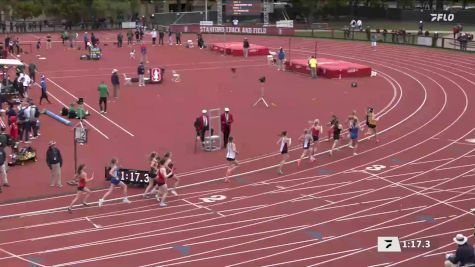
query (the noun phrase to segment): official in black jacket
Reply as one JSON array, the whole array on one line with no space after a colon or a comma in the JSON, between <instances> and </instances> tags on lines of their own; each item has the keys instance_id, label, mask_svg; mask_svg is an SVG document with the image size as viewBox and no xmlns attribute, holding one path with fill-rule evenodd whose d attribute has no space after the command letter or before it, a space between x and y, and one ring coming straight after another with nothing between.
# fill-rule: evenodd
<instances>
[{"instance_id":1,"label":"official in black jacket","mask_svg":"<svg viewBox=\"0 0 475 267\"><path fill-rule=\"evenodd\" d=\"M119 98L120 82L119 76L118 74L118 70L113 68L111 77L111 81L113 88L113 96L116 100L117 99Z\"/></svg>"},{"instance_id":2,"label":"official in black jacket","mask_svg":"<svg viewBox=\"0 0 475 267\"><path fill-rule=\"evenodd\" d=\"M50 186L53 187L55 186L62 187L61 172L61 168L63 164L63 162L62 157L59 149L55 146L56 142L54 141L50 141L49 143L49 147L46 153L46 162L51 171Z\"/></svg>"},{"instance_id":3,"label":"official in black jacket","mask_svg":"<svg viewBox=\"0 0 475 267\"><path fill-rule=\"evenodd\" d=\"M453 240L458 246L455 254L448 254L445 264L446 267L473 266L470 264L475 264L475 255L473 246L467 242L468 238L462 234L457 234Z\"/></svg>"}]
</instances>

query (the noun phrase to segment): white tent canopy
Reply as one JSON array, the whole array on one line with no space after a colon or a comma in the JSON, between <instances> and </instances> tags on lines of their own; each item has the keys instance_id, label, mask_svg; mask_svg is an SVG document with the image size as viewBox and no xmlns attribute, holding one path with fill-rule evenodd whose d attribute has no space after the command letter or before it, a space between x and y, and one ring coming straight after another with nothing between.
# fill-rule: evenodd
<instances>
[{"instance_id":1,"label":"white tent canopy","mask_svg":"<svg viewBox=\"0 0 475 267\"><path fill-rule=\"evenodd\" d=\"M6 65L17 66L24 65L21 61L14 59L0 59L0 65Z\"/></svg>"}]
</instances>

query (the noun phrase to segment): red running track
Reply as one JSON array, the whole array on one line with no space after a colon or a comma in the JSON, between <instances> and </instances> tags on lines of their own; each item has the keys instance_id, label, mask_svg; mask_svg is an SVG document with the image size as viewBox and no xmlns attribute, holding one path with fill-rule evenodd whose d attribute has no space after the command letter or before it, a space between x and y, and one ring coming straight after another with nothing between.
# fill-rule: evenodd
<instances>
[{"instance_id":1,"label":"red running track","mask_svg":"<svg viewBox=\"0 0 475 267\"><path fill-rule=\"evenodd\" d=\"M469 181L474 174L475 145L465 140L474 138L473 108L474 64L470 55L410 47L380 46L373 52L367 43L319 41L319 55L336 57L372 66L379 74L381 93L390 92L387 97L369 96L365 87L357 89L357 97L329 96L329 91L317 92L329 107L316 107L316 116L325 119L332 106L351 111L349 104L359 103L358 112L369 102L383 112L380 122L380 143L362 141L357 157L346 147L329 158L326 152L330 146L324 141L319 147L321 154L315 163L304 162L300 168L293 162L285 166L285 175L279 177L274 170L252 171L273 166L279 159L273 154L266 158L251 160L240 168L241 175L228 185L220 182L199 183L223 177L223 169L207 170L187 176L179 197L169 198L169 207L159 208L156 202L135 197L130 205L110 201L103 208L93 207L76 209L72 215L66 213L64 207L72 200L70 196L2 206L2 215L17 215L13 218L0 220L0 263L4 266L24 266L26 262L36 262L40 266L349 266L433 266L441 264L446 253L456 250L451 238L458 233L472 235L473 214L468 212L475 198L475 186ZM431 246L426 248L403 248L402 253L378 253L376 249L377 236L397 236L402 240L428 240ZM268 112L274 114L273 124L285 114L299 118L295 124L289 124L295 136L306 123L301 114L309 114L304 108L290 109L281 98L275 98L282 103ZM242 158L275 151L274 138L244 136L241 142L258 142L260 148ZM312 53L314 40L294 39L292 55ZM289 41L272 37L258 37L254 42L276 48ZM198 154L204 158L199 166L211 166L220 162L222 155L212 158L211 154ZM308 78L298 74L280 73L286 79L298 79L303 88ZM137 126L125 118L121 122L140 136ZM338 86L341 80L329 80L327 86ZM292 160L300 156L300 148L291 153ZM317 90L323 87L324 80L316 80ZM247 85L240 80L229 84ZM246 108L235 104L240 113ZM252 113L262 116L260 108ZM170 147L180 151L178 143ZM106 127L98 120L92 123ZM103 192L99 192L90 199L95 199Z\"/></svg>"}]
</instances>

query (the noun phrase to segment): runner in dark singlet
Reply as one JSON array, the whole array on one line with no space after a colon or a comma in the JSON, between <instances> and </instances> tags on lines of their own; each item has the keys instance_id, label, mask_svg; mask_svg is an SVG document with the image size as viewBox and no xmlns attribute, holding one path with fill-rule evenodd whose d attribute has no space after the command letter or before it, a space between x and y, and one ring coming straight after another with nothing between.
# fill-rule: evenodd
<instances>
[{"instance_id":1,"label":"runner in dark singlet","mask_svg":"<svg viewBox=\"0 0 475 267\"><path fill-rule=\"evenodd\" d=\"M152 194L150 193L154 186L154 179L156 178L158 171L158 163L160 159L157 152L153 151L154 152L151 152L148 158L148 159L150 163L150 170L148 174L149 178L149 183L144 193L144 198L147 198Z\"/></svg>"},{"instance_id":2,"label":"runner in dark singlet","mask_svg":"<svg viewBox=\"0 0 475 267\"><path fill-rule=\"evenodd\" d=\"M315 160L316 153L317 153L319 137L320 133L323 131L318 118L316 121L315 119L311 128L311 132L313 140L313 144L311 153L310 160L313 161Z\"/></svg>"},{"instance_id":3,"label":"runner in dark singlet","mask_svg":"<svg viewBox=\"0 0 475 267\"><path fill-rule=\"evenodd\" d=\"M279 150L282 155L282 159L278 167L278 173L282 175L283 173L282 168L284 167L283 166L288 159L289 157L288 150L291 144L291 137L290 139L287 135L287 131L283 131L280 136L280 137L276 143L280 146L280 149Z\"/></svg>"},{"instance_id":4,"label":"runner in dark singlet","mask_svg":"<svg viewBox=\"0 0 475 267\"><path fill-rule=\"evenodd\" d=\"M77 188L77 192L75 197L68 208L68 212L72 214L72 209L74 205L79 199L82 194L85 194L82 204L85 206L90 206L87 204L87 200L91 193L90 189L86 187L87 182L88 182L94 179L94 174L89 178L87 178L87 174L85 171L85 164L81 164L78 168L76 174L76 179L79 179L79 183Z\"/></svg>"},{"instance_id":5,"label":"runner in dark singlet","mask_svg":"<svg viewBox=\"0 0 475 267\"><path fill-rule=\"evenodd\" d=\"M331 127L328 130L328 142L330 142L335 128L338 126L339 122L337 117L335 116L337 115L332 115L332 117L329 123L327 124Z\"/></svg>"},{"instance_id":6,"label":"runner in dark singlet","mask_svg":"<svg viewBox=\"0 0 475 267\"><path fill-rule=\"evenodd\" d=\"M337 146L339 143L340 138L341 136L341 132L343 128L344 127L340 124L338 124L334 129L333 133L333 137L334 141L331 150L329 151L329 155L332 156L333 152L333 150L335 150L339 151L339 147L338 149Z\"/></svg>"}]
</instances>

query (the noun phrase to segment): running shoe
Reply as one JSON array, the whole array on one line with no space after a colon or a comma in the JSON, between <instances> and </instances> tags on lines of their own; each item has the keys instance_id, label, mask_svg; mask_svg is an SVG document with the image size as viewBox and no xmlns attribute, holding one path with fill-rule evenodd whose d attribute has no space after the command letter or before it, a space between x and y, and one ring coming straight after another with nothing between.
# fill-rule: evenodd
<instances>
[{"instance_id":1,"label":"running shoe","mask_svg":"<svg viewBox=\"0 0 475 267\"><path fill-rule=\"evenodd\" d=\"M162 202L158 205L161 207L166 207L167 205L167 204Z\"/></svg>"},{"instance_id":2,"label":"running shoe","mask_svg":"<svg viewBox=\"0 0 475 267\"><path fill-rule=\"evenodd\" d=\"M70 214L72 214L72 210L69 206L67 209Z\"/></svg>"},{"instance_id":3,"label":"running shoe","mask_svg":"<svg viewBox=\"0 0 475 267\"><path fill-rule=\"evenodd\" d=\"M105 199L99 199L98 204L99 207L103 206L104 200Z\"/></svg>"},{"instance_id":4,"label":"running shoe","mask_svg":"<svg viewBox=\"0 0 475 267\"><path fill-rule=\"evenodd\" d=\"M87 203L83 202L82 205L86 207L87 207L91 206Z\"/></svg>"},{"instance_id":5,"label":"running shoe","mask_svg":"<svg viewBox=\"0 0 475 267\"><path fill-rule=\"evenodd\" d=\"M172 188L171 192L174 196L178 196L178 193L173 189Z\"/></svg>"},{"instance_id":6,"label":"running shoe","mask_svg":"<svg viewBox=\"0 0 475 267\"><path fill-rule=\"evenodd\" d=\"M127 198L124 198L122 202L125 203L129 204L130 203L132 202Z\"/></svg>"}]
</instances>

